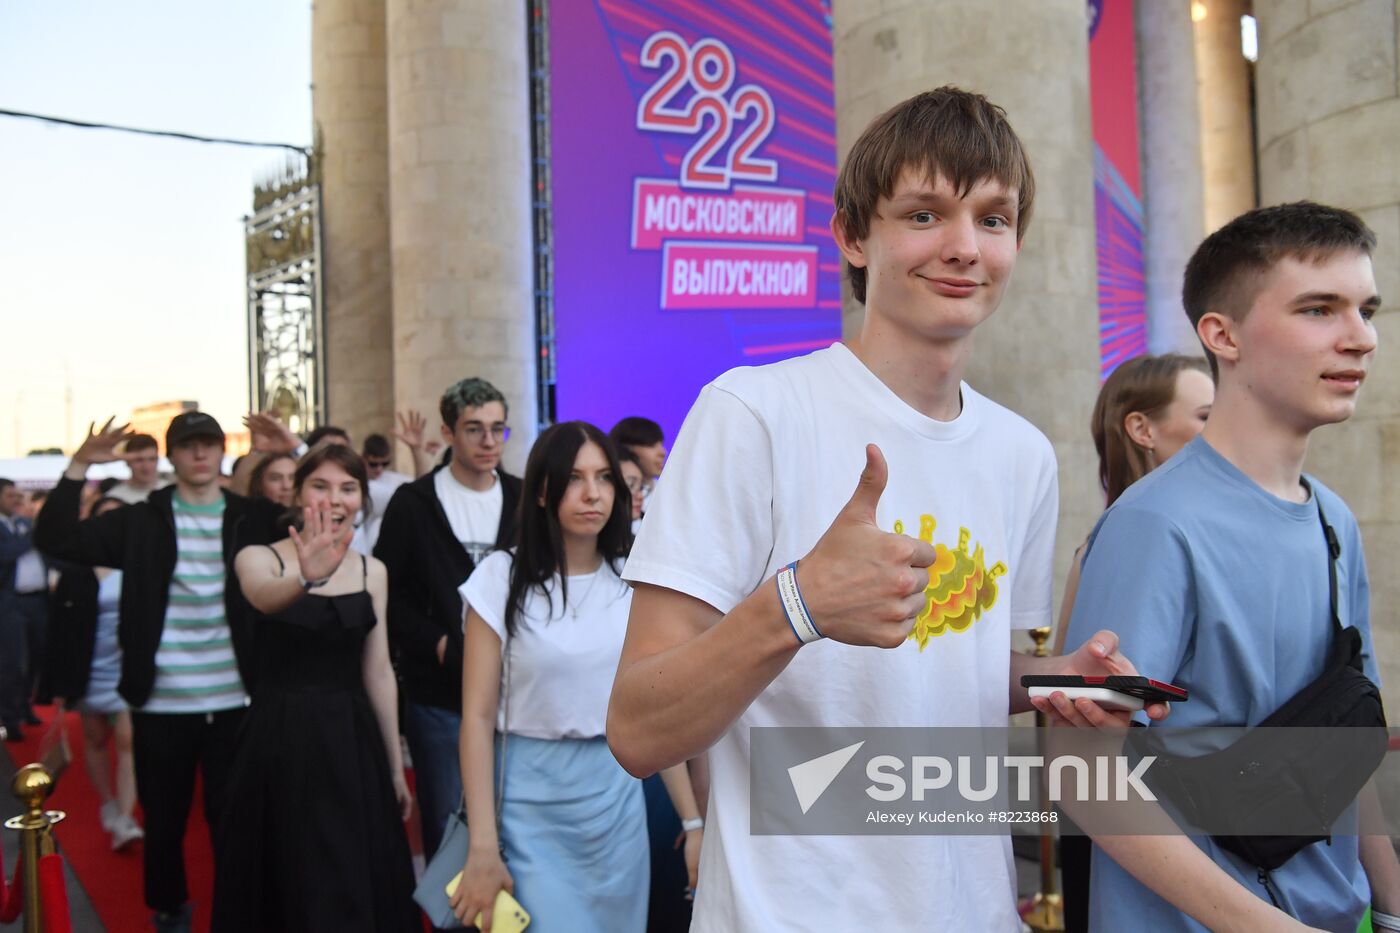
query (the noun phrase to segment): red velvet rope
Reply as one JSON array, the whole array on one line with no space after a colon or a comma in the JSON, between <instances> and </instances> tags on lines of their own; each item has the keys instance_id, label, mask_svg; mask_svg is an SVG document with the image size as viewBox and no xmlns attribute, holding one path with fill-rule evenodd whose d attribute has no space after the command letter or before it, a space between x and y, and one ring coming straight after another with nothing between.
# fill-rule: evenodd
<instances>
[{"instance_id":1,"label":"red velvet rope","mask_svg":"<svg viewBox=\"0 0 1400 933\"><path fill-rule=\"evenodd\" d=\"M39 873L40 899L43 909L43 925L44 933L72 933L63 868L63 858L57 854L41 856L38 867Z\"/></svg>"},{"instance_id":2,"label":"red velvet rope","mask_svg":"<svg viewBox=\"0 0 1400 933\"><path fill-rule=\"evenodd\" d=\"M3 855L0 855L0 923L8 924L18 918L23 907L23 887L20 881L20 864L16 864L14 876L7 890L4 879Z\"/></svg>"},{"instance_id":3,"label":"red velvet rope","mask_svg":"<svg viewBox=\"0 0 1400 933\"><path fill-rule=\"evenodd\" d=\"M42 905L44 933L73 933L67 900L62 857L56 854L40 856L38 868L39 877L40 901ZM3 854L0 854L0 924L9 924L18 919L24 906L24 889L20 879L21 865L16 864L14 876L7 887L4 878Z\"/></svg>"}]
</instances>

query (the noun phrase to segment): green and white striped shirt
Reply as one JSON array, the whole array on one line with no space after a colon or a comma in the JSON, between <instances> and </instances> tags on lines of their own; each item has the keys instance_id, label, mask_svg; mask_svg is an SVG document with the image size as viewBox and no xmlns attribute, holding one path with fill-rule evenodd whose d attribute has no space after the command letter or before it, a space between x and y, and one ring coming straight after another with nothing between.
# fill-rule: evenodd
<instances>
[{"instance_id":1,"label":"green and white striped shirt","mask_svg":"<svg viewBox=\"0 0 1400 933\"><path fill-rule=\"evenodd\" d=\"M222 528L225 503L223 497L208 505L192 505L175 496L171 498L177 539L177 561L171 582L163 632L156 656L156 678L151 696L143 712L180 713L212 712L245 706L248 699L238 672L224 602L226 573L222 550Z\"/></svg>"}]
</instances>

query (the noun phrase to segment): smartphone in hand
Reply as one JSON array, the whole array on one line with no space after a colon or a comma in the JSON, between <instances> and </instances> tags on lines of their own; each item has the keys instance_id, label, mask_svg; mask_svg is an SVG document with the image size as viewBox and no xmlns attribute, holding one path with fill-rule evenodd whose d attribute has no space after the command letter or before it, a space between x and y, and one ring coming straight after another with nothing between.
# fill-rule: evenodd
<instances>
[{"instance_id":1,"label":"smartphone in hand","mask_svg":"<svg viewBox=\"0 0 1400 933\"><path fill-rule=\"evenodd\" d=\"M1082 698L1091 699L1105 709L1129 711L1139 711L1147 704L1158 702L1186 702L1189 694L1182 687L1140 676L1113 675L1109 676L1061 675L1022 675L1021 682L1031 697L1049 697L1055 693L1062 693L1072 700Z\"/></svg>"}]
</instances>

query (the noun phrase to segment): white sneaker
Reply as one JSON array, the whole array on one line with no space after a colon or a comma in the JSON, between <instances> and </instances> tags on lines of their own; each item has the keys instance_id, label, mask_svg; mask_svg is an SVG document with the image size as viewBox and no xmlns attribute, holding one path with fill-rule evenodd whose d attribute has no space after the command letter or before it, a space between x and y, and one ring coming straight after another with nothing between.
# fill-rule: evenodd
<instances>
[{"instance_id":1,"label":"white sneaker","mask_svg":"<svg viewBox=\"0 0 1400 933\"><path fill-rule=\"evenodd\" d=\"M112 838L112 851L119 851L134 842L144 838L144 830L130 817L118 817L118 822L111 832Z\"/></svg>"},{"instance_id":2,"label":"white sneaker","mask_svg":"<svg viewBox=\"0 0 1400 933\"><path fill-rule=\"evenodd\" d=\"M121 814L117 802L113 800L105 803L101 805L100 814L101 824L104 831L110 834L114 832L121 819Z\"/></svg>"}]
</instances>

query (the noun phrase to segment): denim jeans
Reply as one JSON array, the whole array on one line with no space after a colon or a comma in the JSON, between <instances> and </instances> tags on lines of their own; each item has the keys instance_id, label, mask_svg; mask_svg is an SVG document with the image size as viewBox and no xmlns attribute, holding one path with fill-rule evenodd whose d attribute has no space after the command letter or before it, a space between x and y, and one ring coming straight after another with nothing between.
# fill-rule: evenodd
<instances>
[{"instance_id":1,"label":"denim jeans","mask_svg":"<svg viewBox=\"0 0 1400 933\"><path fill-rule=\"evenodd\" d=\"M458 746L461 718L459 714L442 708L409 702L405 704L403 730L408 744L415 776L417 800L422 820L422 835L425 857L430 859L439 846L446 820L461 804L463 791L459 765Z\"/></svg>"}]
</instances>

